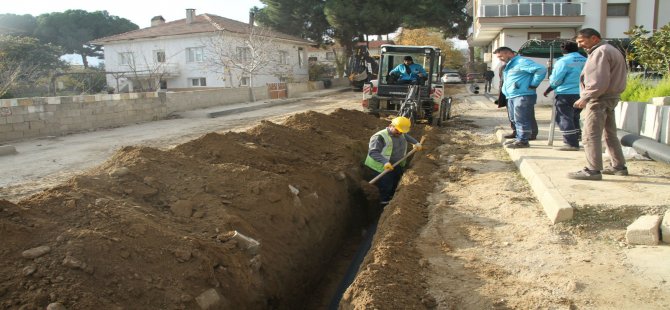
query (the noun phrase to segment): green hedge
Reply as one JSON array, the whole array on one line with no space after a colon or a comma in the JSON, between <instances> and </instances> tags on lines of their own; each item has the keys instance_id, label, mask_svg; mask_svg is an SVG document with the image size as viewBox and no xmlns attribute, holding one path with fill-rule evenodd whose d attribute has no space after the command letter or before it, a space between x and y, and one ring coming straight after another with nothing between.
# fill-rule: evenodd
<instances>
[{"instance_id":1,"label":"green hedge","mask_svg":"<svg viewBox=\"0 0 670 310\"><path fill-rule=\"evenodd\" d=\"M670 77L666 77L657 82L638 77L628 77L627 82L627 86L625 90L621 95L621 101L643 102L647 102L654 97L665 97L670 96Z\"/></svg>"}]
</instances>

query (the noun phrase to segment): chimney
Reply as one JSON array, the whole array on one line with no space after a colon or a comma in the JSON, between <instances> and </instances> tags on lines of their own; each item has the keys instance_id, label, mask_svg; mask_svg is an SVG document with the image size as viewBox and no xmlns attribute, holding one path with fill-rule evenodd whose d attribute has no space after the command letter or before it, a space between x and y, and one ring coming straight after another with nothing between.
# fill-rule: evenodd
<instances>
[{"instance_id":1,"label":"chimney","mask_svg":"<svg viewBox=\"0 0 670 310\"><path fill-rule=\"evenodd\" d=\"M158 15L160 16L156 16L151 19L151 27L152 27L164 24L165 23L165 19L162 16Z\"/></svg>"},{"instance_id":2,"label":"chimney","mask_svg":"<svg viewBox=\"0 0 670 310\"><path fill-rule=\"evenodd\" d=\"M249 16L249 27L252 28L253 28L255 20L255 13L252 11L250 11Z\"/></svg>"},{"instance_id":3,"label":"chimney","mask_svg":"<svg viewBox=\"0 0 670 310\"><path fill-rule=\"evenodd\" d=\"M195 18L195 9L186 9L186 20L187 24L190 24L194 22Z\"/></svg>"}]
</instances>

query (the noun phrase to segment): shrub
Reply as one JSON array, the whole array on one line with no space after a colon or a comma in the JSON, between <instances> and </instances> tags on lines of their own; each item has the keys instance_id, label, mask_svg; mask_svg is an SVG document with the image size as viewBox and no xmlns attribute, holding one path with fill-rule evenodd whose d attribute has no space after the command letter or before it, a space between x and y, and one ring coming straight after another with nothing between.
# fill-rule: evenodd
<instances>
[{"instance_id":1,"label":"shrub","mask_svg":"<svg viewBox=\"0 0 670 310\"><path fill-rule=\"evenodd\" d=\"M670 77L666 77L657 82L637 77L631 77L629 76L627 80L627 87L621 95L621 101L647 102L654 97L663 97L670 96Z\"/></svg>"}]
</instances>

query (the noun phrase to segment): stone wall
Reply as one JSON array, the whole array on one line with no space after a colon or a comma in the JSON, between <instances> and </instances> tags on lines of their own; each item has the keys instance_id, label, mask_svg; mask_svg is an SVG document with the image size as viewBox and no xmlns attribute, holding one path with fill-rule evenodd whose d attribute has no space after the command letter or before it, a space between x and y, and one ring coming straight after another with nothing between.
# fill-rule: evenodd
<instances>
[{"instance_id":1,"label":"stone wall","mask_svg":"<svg viewBox=\"0 0 670 310\"><path fill-rule=\"evenodd\" d=\"M159 92L87 95L67 97L43 97L8 99L0 99L0 143L37 137L56 136L100 128L122 126L135 123L164 119L171 113L249 101L249 88L227 88L176 92ZM289 97L296 97L310 89L307 83L294 83L289 86ZM253 89L257 100L268 100L268 87L257 87Z\"/></svg>"}]
</instances>

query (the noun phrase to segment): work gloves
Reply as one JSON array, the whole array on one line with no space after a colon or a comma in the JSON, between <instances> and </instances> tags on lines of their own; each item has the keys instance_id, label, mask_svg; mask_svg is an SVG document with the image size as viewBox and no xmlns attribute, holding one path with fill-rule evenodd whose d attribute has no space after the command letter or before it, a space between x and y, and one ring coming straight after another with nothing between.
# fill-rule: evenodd
<instances>
[{"instance_id":1,"label":"work gloves","mask_svg":"<svg viewBox=\"0 0 670 310\"><path fill-rule=\"evenodd\" d=\"M383 167L385 171L386 170L392 170L394 169L392 164L388 162L386 163L385 163Z\"/></svg>"},{"instance_id":2,"label":"work gloves","mask_svg":"<svg viewBox=\"0 0 670 310\"><path fill-rule=\"evenodd\" d=\"M422 147L421 143L417 143L413 145L413 149L417 150L415 151L419 151L423 150L423 145Z\"/></svg>"}]
</instances>

